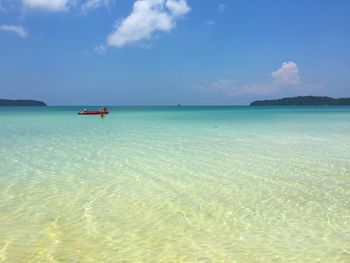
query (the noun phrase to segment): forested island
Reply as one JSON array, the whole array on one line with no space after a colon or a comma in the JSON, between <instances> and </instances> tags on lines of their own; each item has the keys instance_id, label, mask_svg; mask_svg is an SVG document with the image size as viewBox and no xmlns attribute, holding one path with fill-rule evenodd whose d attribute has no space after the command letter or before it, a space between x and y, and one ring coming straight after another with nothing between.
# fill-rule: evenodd
<instances>
[{"instance_id":1,"label":"forested island","mask_svg":"<svg viewBox=\"0 0 350 263\"><path fill-rule=\"evenodd\" d=\"M33 100L16 100L0 99L0 106L47 106L45 102L41 101Z\"/></svg>"},{"instance_id":2,"label":"forested island","mask_svg":"<svg viewBox=\"0 0 350 263\"><path fill-rule=\"evenodd\" d=\"M350 107L350 98L341 98L337 99L329 97L315 96L300 96L296 97L291 97L278 99L268 100L261 100L255 101L250 104L250 106L318 106L335 105L342 106L349 105Z\"/></svg>"}]
</instances>

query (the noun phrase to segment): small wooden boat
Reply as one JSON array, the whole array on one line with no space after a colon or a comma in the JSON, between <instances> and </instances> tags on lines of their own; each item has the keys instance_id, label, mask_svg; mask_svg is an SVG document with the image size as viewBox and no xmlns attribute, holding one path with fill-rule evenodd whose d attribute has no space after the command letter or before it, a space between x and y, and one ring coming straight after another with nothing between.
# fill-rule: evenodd
<instances>
[{"instance_id":1,"label":"small wooden boat","mask_svg":"<svg viewBox=\"0 0 350 263\"><path fill-rule=\"evenodd\" d=\"M101 110L89 110L91 111L84 110L79 112L78 114L81 115L102 115L109 114L109 110L105 108Z\"/></svg>"}]
</instances>

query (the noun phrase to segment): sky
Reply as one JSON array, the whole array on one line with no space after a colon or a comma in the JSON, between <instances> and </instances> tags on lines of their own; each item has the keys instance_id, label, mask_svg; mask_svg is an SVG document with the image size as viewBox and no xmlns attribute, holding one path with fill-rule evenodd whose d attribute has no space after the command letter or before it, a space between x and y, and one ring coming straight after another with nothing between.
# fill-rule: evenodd
<instances>
[{"instance_id":1,"label":"sky","mask_svg":"<svg viewBox=\"0 0 350 263\"><path fill-rule=\"evenodd\" d=\"M350 97L350 0L344 0L133 0L0 0L0 98L13 99L33 99L42 100L51 105L245 105L254 100L303 95L320 95L338 97Z\"/></svg>"}]
</instances>

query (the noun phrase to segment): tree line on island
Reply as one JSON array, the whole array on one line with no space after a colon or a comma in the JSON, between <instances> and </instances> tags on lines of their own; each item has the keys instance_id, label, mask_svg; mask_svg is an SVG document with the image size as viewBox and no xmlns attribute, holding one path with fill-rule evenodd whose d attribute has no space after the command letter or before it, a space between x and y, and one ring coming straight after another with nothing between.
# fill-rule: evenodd
<instances>
[{"instance_id":1,"label":"tree line on island","mask_svg":"<svg viewBox=\"0 0 350 263\"><path fill-rule=\"evenodd\" d=\"M41 101L33 100L14 100L4 99L0 99L0 106L47 106L45 102Z\"/></svg>"},{"instance_id":2,"label":"tree line on island","mask_svg":"<svg viewBox=\"0 0 350 263\"><path fill-rule=\"evenodd\" d=\"M249 105L252 106L344 106L349 105L350 107L350 98L339 98L337 99L329 97L315 96L300 96L296 97L291 97L278 99L266 100L260 100L254 101Z\"/></svg>"}]
</instances>

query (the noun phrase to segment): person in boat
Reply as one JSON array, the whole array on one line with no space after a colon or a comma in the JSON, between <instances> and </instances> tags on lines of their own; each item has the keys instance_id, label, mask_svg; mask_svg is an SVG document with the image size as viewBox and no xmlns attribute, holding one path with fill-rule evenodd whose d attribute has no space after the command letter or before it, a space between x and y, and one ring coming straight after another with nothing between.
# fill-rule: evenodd
<instances>
[{"instance_id":1,"label":"person in boat","mask_svg":"<svg viewBox=\"0 0 350 263\"><path fill-rule=\"evenodd\" d=\"M107 111L107 107L105 105L102 110L105 112Z\"/></svg>"},{"instance_id":2,"label":"person in boat","mask_svg":"<svg viewBox=\"0 0 350 263\"><path fill-rule=\"evenodd\" d=\"M86 112L88 110L85 108L84 107L83 112Z\"/></svg>"}]
</instances>

